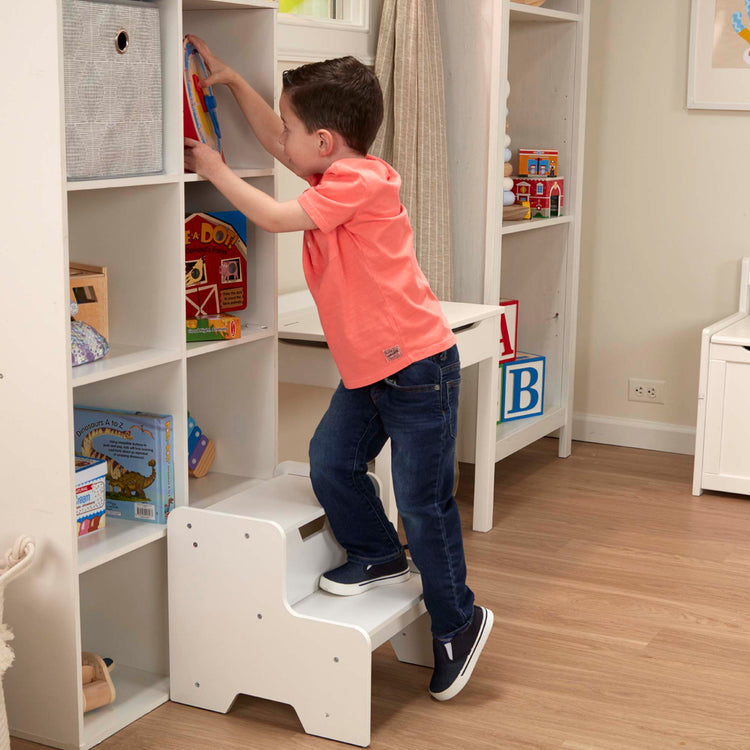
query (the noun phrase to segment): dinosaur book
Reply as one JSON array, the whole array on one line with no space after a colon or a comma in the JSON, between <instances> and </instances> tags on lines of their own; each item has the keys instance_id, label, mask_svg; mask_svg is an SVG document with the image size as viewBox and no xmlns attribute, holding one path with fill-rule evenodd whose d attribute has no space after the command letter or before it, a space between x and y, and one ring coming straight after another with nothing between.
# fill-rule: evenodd
<instances>
[{"instance_id":1,"label":"dinosaur book","mask_svg":"<svg viewBox=\"0 0 750 750\"><path fill-rule=\"evenodd\" d=\"M98 409L78 406L74 409L75 451L79 456L107 460L106 485L106 512L108 517L166 524L167 516L174 507L173 422L172 416L148 413Z\"/></svg>"}]
</instances>

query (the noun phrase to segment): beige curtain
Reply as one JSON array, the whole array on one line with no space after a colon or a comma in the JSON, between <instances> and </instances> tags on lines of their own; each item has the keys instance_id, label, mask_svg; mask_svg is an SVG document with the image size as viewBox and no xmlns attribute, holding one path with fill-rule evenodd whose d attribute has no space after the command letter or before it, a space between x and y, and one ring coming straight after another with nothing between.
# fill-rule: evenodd
<instances>
[{"instance_id":1,"label":"beige curtain","mask_svg":"<svg viewBox=\"0 0 750 750\"><path fill-rule=\"evenodd\" d=\"M453 278L442 55L439 26L435 0L384 0L376 56L375 71L381 83L385 102L385 116L383 124L371 152L392 164L402 177L401 199L408 212L414 232L417 259L438 299L451 300L453 293Z\"/></svg>"}]
</instances>

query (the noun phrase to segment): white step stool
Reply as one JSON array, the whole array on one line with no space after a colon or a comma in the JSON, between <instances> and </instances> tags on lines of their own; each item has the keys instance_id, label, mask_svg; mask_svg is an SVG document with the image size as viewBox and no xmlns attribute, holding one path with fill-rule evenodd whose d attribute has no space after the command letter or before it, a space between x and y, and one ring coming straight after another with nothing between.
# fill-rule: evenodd
<instances>
[{"instance_id":1,"label":"white step stool","mask_svg":"<svg viewBox=\"0 0 750 750\"><path fill-rule=\"evenodd\" d=\"M429 617L424 606L420 576L416 573L404 584L380 587L355 597L338 597L318 589L319 575L345 561L345 553L335 540L303 468L281 465L280 469L297 473L282 474L205 509L180 506L170 514L168 526L171 700L226 714L239 693L292 704L307 733L366 747L370 743L371 652L389 639L400 661L433 667Z\"/></svg>"},{"instance_id":2,"label":"white step stool","mask_svg":"<svg viewBox=\"0 0 750 750\"><path fill-rule=\"evenodd\" d=\"M704 329L702 335L698 405L694 467L693 494L700 495L704 489L746 494L750 495L750 258L744 258L742 264L738 312Z\"/></svg>"}]
</instances>

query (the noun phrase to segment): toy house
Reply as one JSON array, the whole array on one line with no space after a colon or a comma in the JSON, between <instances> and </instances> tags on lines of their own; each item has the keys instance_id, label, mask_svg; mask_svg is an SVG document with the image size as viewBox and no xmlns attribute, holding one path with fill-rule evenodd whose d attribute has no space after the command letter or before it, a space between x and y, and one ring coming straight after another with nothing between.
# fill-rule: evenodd
<instances>
[{"instance_id":1,"label":"toy house","mask_svg":"<svg viewBox=\"0 0 750 750\"><path fill-rule=\"evenodd\" d=\"M531 218L544 218L557 217L563 215L564 183L564 178L560 177L527 177L523 178L513 178L513 191L516 196L516 203L529 202L531 210Z\"/></svg>"},{"instance_id":2,"label":"toy house","mask_svg":"<svg viewBox=\"0 0 750 750\"><path fill-rule=\"evenodd\" d=\"M526 176L555 177L558 173L558 159L559 151L551 149L543 150L523 149L519 149L518 155L519 161L519 165L518 172L519 176Z\"/></svg>"},{"instance_id":3,"label":"toy house","mask_svg":"<svg viewBox=\"0 0 750 750\"><path fill-rule=\"evenodd\" d=\"M106 339L109 339L108 323L107 268L71 262L69 266L69 275L70 297L75 300L78 305L76 319L91 326Z\"/></svg>"}]
</instances>

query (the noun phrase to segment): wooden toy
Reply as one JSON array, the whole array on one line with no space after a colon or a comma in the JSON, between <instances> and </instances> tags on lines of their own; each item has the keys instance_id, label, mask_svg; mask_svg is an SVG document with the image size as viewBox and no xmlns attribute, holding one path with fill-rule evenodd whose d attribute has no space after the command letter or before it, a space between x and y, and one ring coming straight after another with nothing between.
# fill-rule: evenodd
<instances>
[{"instance_id":1,"label":"wooden toy","mask_svg":"<svg viewBox=\"0 0 750 750\"><path fill-rule=\"evenodd\" d=\"M215 446L214 441L205 436L200 428L192 417L188 413L188 466L190 475L199 478L205 476L210 469L215 457Z\"/></svg>"},{"instance_id":2,"label":"wooden toy","mask_svg":"<svg viewBox=\"0 0 750 750\"><path fill-rule=\"evenodd\" d=\"M513 191L516 197L516 202L527 202L531 205L531 218L547 218L561 216L563 212L564 192L564 177L529 177L523 178L515 176Z\"/></svg>"},{"instance_id":3,"label":"wooden toy","mask_svg":"<svg viewBox=\"0 0 750 750\"><path fill-rule=\"evenodd\" d=\"M244 309L247 305L247 219L239 210L225 212L197 213L189 215L185 222L185 263L186 317L191 318L222 314Z\"/></svg>"},{"instance_id":4,"label":"wooden toy","mask_svg":"<svg viewBox=\"0 0 750 750\"><path fill-rule=\"evenodd\" d=\"M76 482L75 494L76 502L76 510L79 536L105 527L106 519L106 481L107 465L106 460L76 456L75 460Z\"/></svg>"},{"instance_id":5,"label":"wooden toy","mask_svg":"<svg viewBox=\"0 0 750 750\"><path fill-rule=\"evenodd\" d=\"M501 348L500 363L509 362L515 360L517 355L516 347L517 343L518 317L519 304L518 300L508 299L500 299L499 304L501 308L501 336L500 340Z\"/></svg>"},{"instance_id":6,"label":"wooden toy","mask_svg":"<svg viewBox=\"0 0 750 750\"><path fill-rule=\"evenodd\" d=\"M514 221L527 219L531 219L531 213L530 204L528 200L520 202L516 202L514 205L508 206L504 206L503 211L503 221Z\"/></svg>"},{"instance_id":7,"label":"wooden toy","mask_svg":"<svg viewBox=\"0 0 750 750\"><path fill-rule=\"evenodd\" d=\"M500 394L500 422L506 422L543 414L544 400L545 356L519 352L515 360L502 365L502 372Z\"/></svg>"},{"instance_id":8,"label":"wooden toy","mask_svg":"<svg viewBox=\"0 0 750 750\"><path fill-rule=\"evenodd\" d=\"M558 174L558 160L559 152L556 150L547 150L519 149L518 154L519 161L518 176L548 176L553 177Z\"/></svg>"},{"instance_id":9,"label":"wooden toy","mask_svg":"<svg viewBox=\"0 0 750 750\"><path fill-rule=\"evenodd\" d=\"M74 319L88 324L106 339L109 339L108 324L108 287L107 268L72 262L69 265L69 276L70 296L77 303L78 309Z\"/></svg>"},{"instance_id":10,"label":"wooden toy","mask_svg":"<svg viewBox=\"0 0 750 750\"><path fill-rule=\"evenodd\" d=\"M110 674L115 665L111 659L104 659L98 655L90 652L82 652L82 676L83 712L85 713L112 703L116 697L116 690Z\"/></svg>"},{"instance_id":11,"label":"wooden toy","mask_svg":"<svg viewBox=\"0 0 750 750\"><path fill-rule=\"evenodd\" d=\"M218 340L235 339L241 337L241 322L239 318L229 315L212 315L207 317L187 319L186 326L187 342L198 342Z\"/></svg>"},{"instance_id":12,"label":"wooden toy","mask_svg":"<svg viewBox=\"0 0 750 750\"><path fill-rule=\"evenodd\" d=\"M185 136L206 144L223 155L221 140L221 133L216 112L216 101L211 87L204 89L198 83L208 77L208 73L201 55L186 37L183 41L183 112L184 132Z\"/></svg>"}]
</instances>

